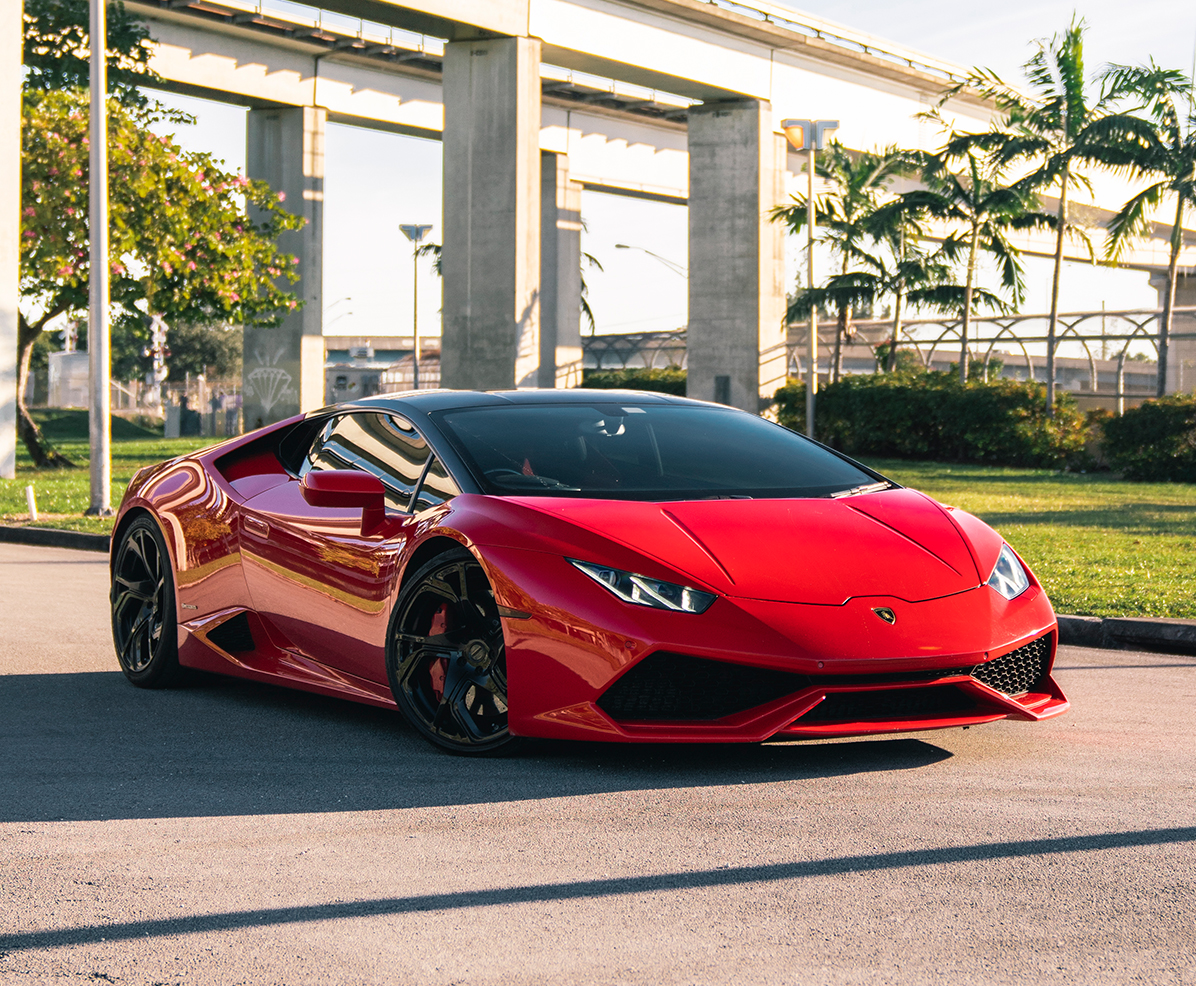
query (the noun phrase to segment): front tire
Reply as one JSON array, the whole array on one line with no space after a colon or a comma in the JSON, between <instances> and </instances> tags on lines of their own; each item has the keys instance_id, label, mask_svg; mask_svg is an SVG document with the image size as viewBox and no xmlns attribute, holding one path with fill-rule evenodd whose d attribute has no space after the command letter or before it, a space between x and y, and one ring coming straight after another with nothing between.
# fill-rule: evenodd
<instances>
[{"instance_id":1,"label":"front tire","mask_svg":"<svg viewBox=\"0 0 1196 986\"><path fill-rule=\"evenodd\" d=\"M178 659L177 622L171 560L160 530L151 518L143 515L134 520L123 533L114 555L110 596L114 645L121 668L127 679L138 688L169 688L178 682L182 674Z\"/></svg>"},{"instance_id":2,"label":"front tire","mask_svg":"<svg viewBox=\"0 0 1196 986\"><path fill-rule=\"evenodd\" d=\"M417 570L399 593L391 623L387 652L387 673L397 706L417 731L434 745L459 755L482 755L511 752L518 741L509 734L508 721L506 657L501 620L487 577L473 555L462 547L437 556Z\"/></svg>"}]
</instances>

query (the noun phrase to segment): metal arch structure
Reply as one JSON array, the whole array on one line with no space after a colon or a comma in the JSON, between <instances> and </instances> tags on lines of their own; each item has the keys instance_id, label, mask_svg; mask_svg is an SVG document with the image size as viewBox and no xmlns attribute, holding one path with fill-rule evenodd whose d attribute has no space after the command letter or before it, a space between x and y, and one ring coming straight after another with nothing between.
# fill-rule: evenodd
<instances>
[{"instance_id":1,"label":"metal arch structure","mask_svg":"<svg viewBox=\"0 0 1196 986\"><path fill-rule=\"evenodd\" d=\"M1116 389L1119 411L1124 409L1125 396L1140 397L1144 394L1127 394L1124 382L1125 365L1135 344L1157 350L1157 326L1162 310L1099 310L1061 314L1060 319L1064 327L1058 338L1061 344L1078 345L1084 352L1091 384L1097 371L1094 345L1117 343L1111 358L1116 360L1118 381ZM587 367L599 369L647 368L660 365L660 353L667 353L671 365L685 366L686 331L682 330L667 332L590 336L583 341ZM988 368L1002 341L1016 346L1024 359L1028 378L1036 379L1035 349L1045 347L1046 334L1033 326L1046 320L1043 314L1024 315L980 317L974 322L977 332L974 342L983 353L983 363ZM904 322L899 346L916 352L923 368L931 369L936 351L947 340L959 337L958 319L917 319ZM850 348L865 348L874 360L876 347L891 338L892 322L883 320L857 320L855 342ZM1176 328L1171 338L1196 344L1196 307L1175 308ZM785 344L787 370L790 377L800 377L805 365L805 343L797 341ZM804 323L793 326L793 339L805 339ZM1129 328L1108 325L1111 320Z\"/></svg>"}]
</instances>

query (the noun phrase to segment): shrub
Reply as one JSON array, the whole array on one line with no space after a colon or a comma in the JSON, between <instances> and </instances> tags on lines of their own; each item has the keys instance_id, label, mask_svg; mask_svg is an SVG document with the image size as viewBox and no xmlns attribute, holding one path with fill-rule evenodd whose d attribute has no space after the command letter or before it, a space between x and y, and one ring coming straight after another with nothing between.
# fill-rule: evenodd
<instances>
[{"instance_id":1,"label":"shrub","mask_svg":"<svg viewBox=\"0 0 1196 986\"><path fill-rule=\"evenodd\" d=\"M1196 482L1196 394L1176 394L1144 402L1141 406L1126 411L1123 416L1109 418L1102 423L1105 440L1104 454L1112 468L1131 480Z\"/></svg>"},{"instance_id":2,"label":"shrub","mask_svg":"<svg viewBox=\"0 0 1196 986\"><path fill-rule=\"evenodd\" d=\"M1047 416L1045 387L1036 383L1000 379L986 383L975 379L964 385L952 373L900 371L892 374L852 375L819 391L816 420L817 439L848 454L1035 467L1086 466L1085 421L1069 394L1057 396L1054 419ZM794 380L776 394L778 421L800 432L805 428L805 386Z\"/></svg>"},{"instance_id":3,"label":"shrub","mask_svg":"<svg viewBox=\"0 0 1196 986\"><path fill-rule=\"evenodd\" d=\"M678 396L686 396L687 375L685 370L678 367L662 368L628 368L617 370L592 370L588 369L583 372L583 386L588 388L607 389L626 389L666 393Z\"/></svg>"}]
</instances>

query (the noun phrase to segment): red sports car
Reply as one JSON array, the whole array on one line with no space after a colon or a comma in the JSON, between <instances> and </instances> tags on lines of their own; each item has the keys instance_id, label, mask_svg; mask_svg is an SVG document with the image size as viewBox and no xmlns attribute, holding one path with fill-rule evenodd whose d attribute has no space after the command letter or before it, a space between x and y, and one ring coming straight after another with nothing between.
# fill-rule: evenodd
<instances>
[{"instance_id":1,"label":"red sports car","mask_svg":"<svg viewBox=\"0 0 1196 986\"><path fill-rule=\"evenodd\" d=\"M187 667L254 679L397 709L431 742L460 754L498 751L522 736L629 742L751 742L896 732L1055 716L1069 704L1051 675L1058 627L1046 593L1012 549L987 525L776 424L731 408L643 392L572 390L483 393L438 391L386 396L322 409L138 472L124 496L111 545L114 644L124 673L138 687L166 687Z\"/></svg>"}]
</instances>

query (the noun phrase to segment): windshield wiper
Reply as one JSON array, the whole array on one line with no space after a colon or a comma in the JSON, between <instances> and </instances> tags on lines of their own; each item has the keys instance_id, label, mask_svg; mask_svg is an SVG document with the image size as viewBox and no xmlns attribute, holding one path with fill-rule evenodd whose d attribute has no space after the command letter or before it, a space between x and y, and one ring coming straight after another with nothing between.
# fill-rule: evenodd
<instances>
[{"instance_id":1,"label":"windshield wiper","mask_svg":"<svg viewBox=\"0 0 1196 986\"><path fill-rule=\"evenodd\" d=\"M858 486L845 490L829 494L829 498L841 498L881 491L892 487L894 484L888 481L882 481Z\"/></svg>"}]
</instances>

